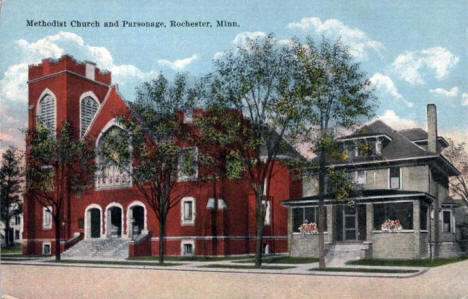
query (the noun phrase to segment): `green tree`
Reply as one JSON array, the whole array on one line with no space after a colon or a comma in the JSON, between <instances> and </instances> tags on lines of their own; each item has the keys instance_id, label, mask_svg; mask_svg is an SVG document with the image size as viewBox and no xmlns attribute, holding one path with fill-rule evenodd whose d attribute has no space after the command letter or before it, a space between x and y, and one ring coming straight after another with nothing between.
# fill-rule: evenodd
<instances>
[{"instance_id":1,"label":"green tree","mask_svg":"<svg viewBox=\"0 0 468 299\"><path fill-rule=\"evenodd\" d=\"M452 140L448 139L449 146L443 151L443 155L458 169L460 173L455 176L450 178L449 183L450 191L457 196L468 206L468 154L465 150L465 143L456 143Z\"/></svg>"},{"instance_id":2,"label":"green tree","mask_svg":"<svg viewBox=\"0 0 468 299\"><path fill-rule=\"evenodd\" d=\"M0 218L5 226L4 228L5 244L7 248L12 245L10 235L12 234L10 224L10 219L15 216L20 215L23 211L23 205L20 197L21 191L21 185L23 181L22 174L23 174L23 170L21 166L21 162L22 156L16 148L10 147L2 155L2 162L0 170L0 180L1 184L0 195Z\"/></svg>"},{"instance_id":3,"label":"green tree","mask_svg":"<svg viewBox=\"0 0 468 299\"><path fill-rule=\"evenodd\" d=\"M181 116L181 111L191 111L198 98L197 88L189 86L187 76L177 74L173 82L169 81L161 74L155 79L144 83L137 88L137 97L135 102L130 104L132 112L130 116L120 116L119 120L128 130L129 135L117 134L107 139L101 148L100 154L103 159L104 165L115 165L130 175L133 183L155 214L159 225L159 262L163 264L166 247L166 223L169 212L177 205L186 193L186 184L177 185L181 177L185 177L189 180L198 173L197 156L190 151L185 150L192 130L190 124L185 124ZM132 163L134 167L129 167Z\"/></svg>"},{"instance_id":4,"label":"green tree","mask_svg":"<svg viewBox=\"0 0 468 299\"><path fill-rule=\"evenodd\" d=\"M65 204L69 206L72 194L79 195L92 185L94 178L95 166L94 162L95 154L93 143L89 140L81 140L76 137L70 123L65 122L55 136L48 129L41 125L35 130L27 131L27 165L26 169L27 195L29 199L35 201L45 208L51 214L55 230L55 240L56 248L55 253L56 261L60 261L60 241L63 237L62 229L66 225L70 225L70 220L64 213Z\"/></svg>"},{"instance_id":5,"label":"green tree","mask_svg":"<svg viewBox=\"0 0 468 299\"><path fill-rule=\"evenodd\" d=\"M324 198L327 172L331 171L330 162L337 154L341 156L335 142L336 132L344 129L348 129L358 124L363 120L372 116L375 108L375 97L369 81L360 69L360 65L352 60L348 50L340 41L332 42L325 39L317 46L311 38L307 38L304 44L296 40L292 43L295 54L295 68L297 81L296 88L296 95L301 98L301 103L305 107L304 120L308 129L301 135L307 143L312 144L317 157L315 166L318 177L319 217L318 225L319 237L319 268L325 268L324 247ZM350 190L349 184L340 184L345 187L334 191L339 195L341 200L345 199Z\"/></svg>"},{"instance_id":6,"label":"green tree","mask_svg":"<svg viewBox=\"0 0 468 299\"><path fill-rule=\"evenodd\" d=\"M291 48L278 42L272 34L264 38L251 39L244 45L227 52L219 59L215 61L215 70L208 78L209 82L207 106L228 111L240 111L245 119L234 118L232 122L225 123L224 127L231 127L231 132L235 134L240 146L230 152L229 172L240 177L247 176L256 200L256 267L261 267L263 235L266 209L265 199L270 198L270 184L279 154L290 148L286 141L297 137L303 128L302 116L304 109L295 92L294 54ZM222 134L217 138L225 138Z\"/></svg>"}]
</instances>

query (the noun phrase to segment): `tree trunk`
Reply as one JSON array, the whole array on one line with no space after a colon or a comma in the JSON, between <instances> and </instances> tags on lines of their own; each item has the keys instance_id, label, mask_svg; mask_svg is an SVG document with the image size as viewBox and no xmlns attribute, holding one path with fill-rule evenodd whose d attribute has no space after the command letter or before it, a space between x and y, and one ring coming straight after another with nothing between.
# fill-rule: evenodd
<instances>
[{"instance_id":1,"label":"tree trunk","mask_svg":"<svg viewBox=\"0 0 468 299\"><path fill-rule=\"evenodd\" d=\"M7 217L5 220L5 231L4 229L5 244L6 248L7 248L11 247L10 238L11 231L10 222L11 217Z\"/></svg>"},{"instance_id":2,"label":"tree trunk","mask_svg":"<svg viewBox=\"0 0 468 299\"><path fill-rule=\"evenodd\" d=\"M324 270L326 266L325 261L324 248L325 250L324 241L324 204L325 182L325 175L326 171L325 164L325 154L322 148L319 154L320 155L319 160L319 218L318 228L319 238L319 268Z\"/></svg>"},{"instance_id":3,"label":"tree trunk","mask_svg":"<svg viewBox=\"0 0 468 299\"><path fill-rule=\"evenodd\" d=\"M255 266L256 268L260 268L262 264L262 260L263 248L262 249L263 241L264 219L264 208L262 205L262 199L261 195L257 195L257 209L256 242L256 247Z\"/></svg>"},{"instance_id":4,"label":"tree trunk","mask_svg":"<svg viewBox=\"0 0 468 299\"><path fill-rule=\"evenodd\" d=\"M60 262L61 258L61 254L60 237L61 230L60 223L60 217L57 217L54 222L55 226L55 239L56 243L55 250L55 258L56 262Z\"/></svg>"},{"instance_id":5,"label":"tree trunk","mask_svg":"<svg viewBox=\"0 0 468 299\"><path fill-rule=\"evenodd\" d=\"M159 263L163 264L164 262L165 250L165 246L166 238L165 240L166 234L166 219L165 217L161 217L160 223L159 228L160 226L159 239Z\"/></svg>"}]
</instances>

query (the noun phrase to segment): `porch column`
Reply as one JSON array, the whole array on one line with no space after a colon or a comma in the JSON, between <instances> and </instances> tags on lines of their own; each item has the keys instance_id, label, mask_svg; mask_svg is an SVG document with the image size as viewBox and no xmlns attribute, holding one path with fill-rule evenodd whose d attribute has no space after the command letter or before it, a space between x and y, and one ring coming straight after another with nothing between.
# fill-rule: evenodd
<instances>
[{"instance_id":1,"label":"porch column","mask_svg":"<svg viewBox=\"0 0 468 299\"><path fill-rule=\"evenodd\" d=\"M108 209L106 212L106 234L107 238L110 238L111 236L111 209Z\"/></svg>"},{"instance_id":2,"label":"porch column","mask_svg":"<svg viewBox=\"0 0 468 299\"><path fill-rule=\"evenodd\" d=\"M333 243L334 241L334 234L333 225L334 221L333 214L333 207L331 204L330 206L326 206L327 218L327 223L328 241L329 243Z\"/></svg>"},{"instance_id":3,"label":"porch column","mask_svg":"<svg viewBox=\"0 0 468 299\"><path fill-rule=\"evenodd\" d=\"M413 221L414 239L414 243L415 243L413 247L414 249L414 257L418 259L421 255L420 240L421 236L420 231L420 204L419 200L415 200L414 202L413 200Z\"/></svg>"},{"instance_id":4,"label":"porch column","mask_svg":"<svg viewBox=\"0 0 468 299\"><path fill-rule=\"evenodd\" d=\"M366 203L366 240L368 241L372 241L372 237L374 228L374 215L373 204L371 203Z\"/></svg>"}]
</instances>

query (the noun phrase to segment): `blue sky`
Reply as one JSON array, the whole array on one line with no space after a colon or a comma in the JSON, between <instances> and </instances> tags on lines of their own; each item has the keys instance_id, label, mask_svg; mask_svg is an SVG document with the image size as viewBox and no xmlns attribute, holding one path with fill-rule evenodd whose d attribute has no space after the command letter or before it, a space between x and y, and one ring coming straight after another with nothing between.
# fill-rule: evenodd
<instances>
[{"instance_id":1,"label":"blue sky","mask_svg":"<svg viewBox=\"0 0 468 299\"><path fill-rule=\"evenodd\" d=\"M426 104L435 103L439 108L439 134L461 141L468 141L468 80L466 73L468 66L468 34L466 16L468 1L353 1L351 6L348 1L132 1L130 6L127 1L37 1L5 0L0 13L0 149L11 144L22 146L22 137L17 129L25 126L27 114L27 65L37 63L43 58L70 54L80 60L97 61L98 67L110 70L124 97L129 100L134 99L134 86L161 73L171 76L178 71L196 75L210 72L215 55L242 43L245 38L274 32L278 39L301 38L309 35L319 40L322 35L331 38L341 37L374 85L379 101L377 116L396 128L425 127ZM103 22L116 20L141 21L164 21L168 26L170 21L208 21L225 20L238 22L240 26L232 28L173 28L103 28ZM26 19L53 21L92 21L97 20L102 25L98 28L80 28L26 27Z\"/></svg>"}]
</instances>

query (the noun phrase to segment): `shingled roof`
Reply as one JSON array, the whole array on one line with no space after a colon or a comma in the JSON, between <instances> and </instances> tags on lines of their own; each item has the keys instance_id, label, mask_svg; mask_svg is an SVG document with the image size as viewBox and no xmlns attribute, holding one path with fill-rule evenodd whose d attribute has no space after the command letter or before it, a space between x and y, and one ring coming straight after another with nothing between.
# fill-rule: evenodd
<instances>
[{"instance_id":1,"label":"shingled roof","mask_svg":"<svg viewBox=\"0 0 468 299\"><path fill-rule=\"evenodd\" d=\"M382 150L382 155L379 157L357 157L352 161L383 159L390 160L417 157L434 156L434 153L426 151L412 142L407 136L393 129L379 119L362 127L345 138L351 138L381 135L387 135L391 140Z\"/></svg>"}]
</instances>

